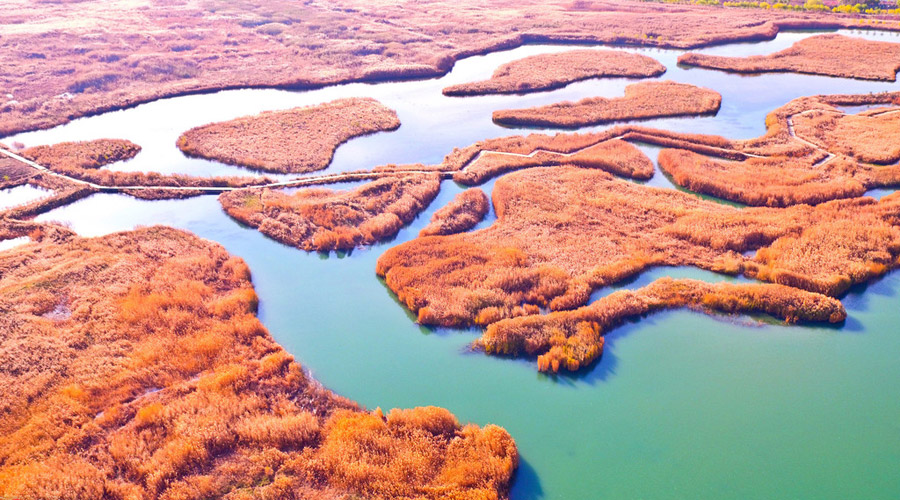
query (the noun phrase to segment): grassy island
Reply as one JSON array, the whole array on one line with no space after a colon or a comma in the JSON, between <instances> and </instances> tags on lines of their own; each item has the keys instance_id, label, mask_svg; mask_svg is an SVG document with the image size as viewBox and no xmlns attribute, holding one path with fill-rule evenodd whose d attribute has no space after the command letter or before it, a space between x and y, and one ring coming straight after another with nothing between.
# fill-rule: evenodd
<instances>
[{"instance_id":1,"label":"grassy island","mask_svg":"<svg viewBox=\"0 0 900 500\"><path fill-rule=\"evenodd\" d=\"M721 103L721 95L713 90L671 81L643 82L626 86L624 97L610 98L596 97L583 99L576 102L565 102L523 109L511 109L494 111L493 121L501 125L516 126L575 128L611 122L681 116L691 116L717 113Z\"/></svg>"},{"instance_id":2,"label":"grassy island","mask_svg":"<svg viewBox=\"0 0 900 500\"><path fill-rule=\"evenodd\" d=\"M613 50L575 50L560 53L535 55L501 65L488 80L454 85L443 89L443 94L450 96L463 96L493 94L528 93L556 89L575 82L594 78L613 77L644 78L662 75L667 69L655 59L638 54Z\"/></svg>"}]
</instances>

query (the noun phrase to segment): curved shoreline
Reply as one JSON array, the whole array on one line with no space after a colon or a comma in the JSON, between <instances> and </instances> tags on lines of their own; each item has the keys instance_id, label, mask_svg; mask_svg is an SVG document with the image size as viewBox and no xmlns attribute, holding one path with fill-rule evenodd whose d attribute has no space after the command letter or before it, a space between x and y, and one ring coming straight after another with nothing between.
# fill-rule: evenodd
<instances>
[{"instance_id":1,"label":"curved shoreline","mask_svg":"<svg viewBox=\"0 0 900 500\"><path fill-rule=\"evenodd\" d=\"M739 43L770 41L776 38L779 33L822 29L831 30L860 28L851 22L857 18L846 18L841 20L787 19L780 21L767 20L758 25L761 29L755 33L733 36L722 36L714 40L696 43L674 43L665 41L619 36L583 36L523 33L473 49L465 49L443 57L427 71L421 65L405 69L390 71L373 66L368 69L368 73L353 77L315 80L309 79L300 79L275 83L249 83L218 85L201 85L169 91L160 91L147 95L122 98L120 102L95 106L88 109L73 109L67 115L6 127L0 125L0 139L26 132L51 129L79 119L132 108L155 101L185 96L210 94L231 90L254 89L269 89L307 91L356 83L386 83L433 79L444 76L452 70L456 62L465 59L534 44L583 45L594 47L640 47L685 50L697 49ZM863 29L881 32L898 32L900 27L889 26L867 27Z\"/></svg>"}]
</instances>

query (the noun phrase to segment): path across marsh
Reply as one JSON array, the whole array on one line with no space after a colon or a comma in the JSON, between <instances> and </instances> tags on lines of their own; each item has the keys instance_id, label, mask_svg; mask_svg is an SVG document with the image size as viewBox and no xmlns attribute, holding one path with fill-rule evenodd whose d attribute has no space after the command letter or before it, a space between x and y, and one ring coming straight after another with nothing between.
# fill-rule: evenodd
<instances>
[{"instance_id":1,"label":"path across marsh","mask_svg":"<svg viewBox=\"0 0 900 500\"><path fill-rule=\"evenodd\" d=\"M625 131L617 136L601 139L596 142L569 152L561 152L538 148L527 154L490 150L481 150L459 168L411 169L376 170L356 172L344 172L301 177L284 181L265 183L238 187L228 186L125 185L102 185L57 172L4 148L0 148L0 153L38 171L102 192L111 193L121 193L131 191L177 191L204 194L217 194L243 189L272 188L283 188L330 184L349 181L375 179L402 174L437 174L443 179L451 179L456 172L463 171L486 154L529 158L541 153L569 157L577 154L602 142L616 139L625 140L634 139L636 134L643 141L658 139L664 141L669 138L655 136L652 129L636 131L626 127ZM818 110L806 110L787 117L788 130L790 137L828 155L814 166L820 167L837 156L823 147L797 135L794 128L793 117ZM754 154L716 146L703 145L704 153L718 154L725 158L744 157L765 158L766 156ZM900 110L886 110L878 115L900 112Z\"/></svg>"}]
</instances>

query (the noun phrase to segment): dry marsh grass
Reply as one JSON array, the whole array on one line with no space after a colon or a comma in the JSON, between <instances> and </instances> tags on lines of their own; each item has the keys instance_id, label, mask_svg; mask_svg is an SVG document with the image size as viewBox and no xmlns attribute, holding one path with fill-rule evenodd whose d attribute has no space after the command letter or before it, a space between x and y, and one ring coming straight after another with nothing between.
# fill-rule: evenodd
<instances>
[{"instance_id":1,"label":"dry marsh grass","mask_svg":"<svg viewBox=\"0 0 900 500\"><path fill-rule=\"evenodd\" d=\"M6 389L0 403L0 495L19 498L102 499L309 498L505 498L518 458L511 436L498 426L461 426L449 411L434 407L368 412L326 390L305 375L294 359L275 343L255 315L257 303L246 264L217 245L171 228L152 227L88 240L59 229L0 257L0 332L0 381Z\"/></svg>"},{"instance_id":2,"label":"dry marsh grass","mask_svg":"<svg viewBox=\"0 0 900 500\"><path fill-rule=\"evenodd\" d=\"M489 210L489 200L482 190L477 188L471 188L460 193L445 206L435 211L429 224L419 232L419 236L454 234L469 230L480 222Z\"/></svg>"},{"instance_id":3,"label":"dry marsh grass","mask_svg":"<svg viewBox=\"0 0 900 500\"><path fill-rule=\"evenodd\" d=\"M476 340L475 346L490 354L536 357L538 369L545 372L576 371L589 365L603 353L604 334L630 319L635 319L659 310L686 307L704 312L745 313L766 313L788 322L842 322L847 316L841 303L834 298L781 285L763 284L714 284L693 280L677 280L662 278L640 289L618 291L583 307L572 310L504 319L489 325L481 338Z\"/></svg>"},{"instance_id":4,"label":"dry marsh grass","mask_svg":"<svg viewBox=\"0 0 900 500\"><path fill-rule=\"evenodd\" d=\"M393 236L431 203L439 191L440 181L436 174L382 177L350 191L337 191L321 188L303 188L292 194L266 188L239 190L221 194L219 199L225 211L232 217L283 243L308 251L346 250L384 240Z\"/></svg>"},{"instance_id":5,"label":"dry marsh grass","mask_svg":"<svg viewBox=\"0 0 900 500\"><path fill-rule=\"evenodd\" d=\"M487 325L506 318L535 314L541 307L564 311L584 305L593 289L617 282L655 265L687 265L730 274L744 274L761 280L830 295L839 295L852 284L863 282L896 266L900 250L900 230L897 226L900 197L892 195L879 202L869 198L830 202L815 206L800 205L786 209L764 208L739 209L700 199L694 195L616 180L604 172L570 167L535 168L506 175L495 183L493 201L498 220L487 229L454 235L420 238L389 249L378 261L376 271L402 303L417 314L419 323L452 326ZM759 250L753 258L741 254L751 250ZM853 231L831 230L845 227Z\"/></svg>"},{"instance_id":6,"label":"dry marsh grass","mask_svg":"<svg viewBox=\"0 0 900 500\"><path fill-rule=\"evenodd\" d=\"M784 72L792 72L871 80L895 81L897 72L900 68L900 44L888 42L874 41L834 34L826 34L810 37L796 42L792 47L773 54L761 56L737 57L718 56L694 53L687 53L678 58L679 64L743 73Z\"/></svg>"},{"instance_id":7,"label":"dry marsh grass","mask_svg":"<svg viewBox=\"0 0 900 500\"><path fill-rule=\"evenodd\" d=\"M96 169L116 162L130 159L137 155L141 150L140 146L124 139L100 139L91 141L69 142L32 147L23 151L22 155L43 166L64 171L71 171Z\"/></svg>"},{"instance_id":8,"label":"dry marsh grass","mask_svg":"<svg viewBox=\"0 0 900 500\"><path fill-rule=\"evenodd\" d=\"M433 170L453 173L454 180L464 184L478 184L493 176L515 170L537 166L574 165L605 170L620 176L648 180L653 174L653 162L628 141L644 142L666 147L673 147L744 160L748 155L734 149L737 145L724 137L708 135L679 133L634 125L617 125L600 132L580 133L556 133L552 135L533 133L525 136L519 135L484 140L463 148L456 148L446 156L440 164L431 166L415 165L387 165L374 168L376 172L401 172L407 170Z\"/></svg>"},{"instance_id":9,"label":"dry marsh grass","mask_svg":"<svg viewBox=\"0 0 900 500\"><path fill-rule=\"evenodd\" d=\"M142 3L89 0L78 2L18 2L0 12L4 96L0 98L0 135L57 125L76 118L170 96L243 87L309 88L346 82L431 77L446 73L455 61L467 56L534 43L604 43L687 49L720 43L774 39L780 29L860 27L860 19L850 16L770 10L712 9L704 6L654 4L625 0L596 0L585 6L575 6L571 0L525 0L514 5L498 0L467 3L440 1L423 4L365 0L301 3L292 0L168 2L165 9L147 9ZM883 23L879 27L896 30L896 23Z\"/></svg>"},{"instance_id":10,"label":"dry marsh grass","mask_svg":"<svg viewBox=\"0 0 900 500\"><path fill-rule=\"evenodd\" d=\"M636 120L665 117L715 114L721 105L721 95L713 90L671 81L637 83L627 86L623 97L613 98L586 98L576 102L564 102L530 108L498 110L493 113L493 122L510 126L536 126L574 128L617 121Z\"/></svg>"},{"instance_id":11,"label":"dry marsh grass","mask_svg":"<svg viewBox=\"0 0 900 500\"><path fill-rule=\"evenodd\" d=\"M501 65L488 80L454 85L443 89L443 94L450 96L521 93L535 92L560 88L575 82L593 78L614 77L646 78L661 75L667 69L653 58L628 52L612 50L573 50L560 53L531 56Z\"/></svg>"},{"instance_id":12,"label":"dry marsh grass","mask_svg":"<svg viewBox=\"0 0 900 500\"><path fill-rule=\"evenodd\" d=\"M372 98L344 98L317 105L301 107L283 111L271 111L223 122L205 125L191 129L180 136L176 145L186 154L259 170L280 173L305 173L323 169L329 165L338 146L352 138L381 131L395 130L401 125L396 113Z\"/></svg>"},{"instance_id":13,"label":"dry marsh grass","mask_svg":"<svg viewBox=\"0 0 900 500\"><path fill-rule=\"evenodd\" d=\"M781 207L798 204L816 204L831 200L861 196L866 192L866 187L852 176L853 163L842 159L831 161L821 169L812 168L814 164L822 158L796 157L749 158L744 161L729 161L717 159L684 150L666 149L659 153L659 167L671 176L675 183L690 190L754 206Z\"/></svg>"}]
</instances>

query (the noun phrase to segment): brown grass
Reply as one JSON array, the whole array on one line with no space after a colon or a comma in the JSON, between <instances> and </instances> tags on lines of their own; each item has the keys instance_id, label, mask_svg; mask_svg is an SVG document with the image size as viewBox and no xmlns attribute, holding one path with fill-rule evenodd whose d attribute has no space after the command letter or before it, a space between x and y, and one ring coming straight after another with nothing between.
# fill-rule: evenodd
<instances>
[{"instance_id":1,"label":"brown grass","mask_svg":"<svg viewBox=\"0 0 900 500\"><path fill-rule=\"evenodd\" d=\"M454 96L521 93L535 92L560 88L574 82L595 78L610 77L622 77L643 78L661 75L667 68L652 58L643 55L613 50L573 50L560 53L535 55L501 65L488 80L454 85L443 89L443 95Z\"/></svg>"},{"instance_id":2,"label":"brown grass","mask_svg":"<svg viewBox=\"0 0 900 500\"><path fill-rule=\"evenodd\" d=\"M640 289L619 291L578 309L501 320L488 326L476 345L490 354L536 357L539 371L557 372L561 370L576 371L590 364L602 354L605 333L628 321L659 310L686 307L706 312L747 313L766 313L789 322L841 322L847 317L841 302L833 298L782 285L760 284L711 284L700 281L662 278Z\"/></svg>"},{"instance_id":3,"label":"brown grass","mask_svg":"<svg viewBox=\"0 0 900 500\"><path fill-rule=\"evenodd\" d=\"M489 210L489 200L482 190L477 188L472 188L458 194L451 202L437 210L433 215L429 224L419 232L419 236L454 234L469 230L481 221Z\"/></svg>"},{"instance_id":4,"label":"brown grass","mask_svg":"<svg viewBox=\"0 0 900 500\"><path fill-rule=\"evenodd\" d=\"M898 127L899 108L884 108L851 115L840 112L832 105L856 101L852 96L815 96L796 99L770 113L766 120L767 133L759 138L743 141L731 141L727 147L744 157L732 156L737 162L718 159L706 155L726 156L714 150L662 150L659 156L659 167L669 174L677 184L697 192L756 206L787 206L801 203L815 204L830 200L860 196L868 189L900 185L900 153ZM874 104L891 104L897 102L898 93L868 95L863 101ZM685 144L669 144L676 147L691 147ZM790 135L791 123L796 137Z\"/></svg>"},{"instance_id":5,"label":"brown grass","mask_svg":"<svg viewBox=\"0 0 900 500\"><path fill-rule=\"evenodd\" d=\"M400 3L383 0L341 0L303 4L290 0L244 0L232 2L219 1L167 3L165 9L147 9L139 2L82 1L77 4L78 16L73 17L71 4L19 2L0 12L3 93L0 97L0 136L28 129L49 127L80 117L173 95L245 87L307 88L352 81L431 77L445 73L458 58L531 43L605 43L677 48L692 48L717 43L771 39L783 28L834 28L859 26L859 18L812 13L714 8L690 5L667 5L625 0L595 0L584 6L574 6L571 0L525 0L512 6L507 1ZM878 27L897 30L896 23L884 23Z\"/></svg>"},{"instance_id":6,"label":"brown grass","mask_svg":"<svg viewBox=\"0 0 900 500\"><path fill-rule=\"evenodd\" d=\"M797 134L833 153L848 156L859 162L883 165L891 165L900 161L900 107L895 107L867 111L857 114L849 115L819 110L795 116L793 120Z\"/></svg>"},{"instance_id":7,"label":"brown grass","mask_svg":"<svg viewBox=\"0 0 900 500\"><path fill-rule=\"evenodd\" d=\"M129 141L121 139L99 139L99 140L75 142L64 142L50 146L46 145L33 147L23 151L22 155L43 166L61 171L75 171L85 169L96 169L119 161L131 159L141 151L141 147Z\"/></svg>"},{"instance_id":8,"label":"brown grass","mask_svg":"<svg viewBox=\"0 0 900 500\"><path fill-rule=\"evenodd\" d=\"M376 271L422 323L452 326L493 323L504 318L535 314L540 306L562 311L584 305L593 289L620 281L654 265L688 265L731 274L743 273L762 280L831 295L841 294L850 284L864 282L898 265L900 253L900 230L897 226L900 198L892 195L879 202L869 198L831 202L812 207L801 205L787 209L759 208L739 209L699 199L694 195L617 180L602 171L564 167L525 170L504 176L495 183L493 201L498 220L486 229L461 234L416 239L388 250L379 260ZM760 248L754 259L740 253Z\"/></svg>"},{"instance_id":9,"label":"brown grass","mask_svg":"<svg viewBox=\"0 0 900 500\"><path fill-rule=\"evenodd\" d=\"M32 241L39 242L45 241L50 242L66 242L76 234L66 227L56 224L39 223L29 220L16 220L4 217L0 223L0 240L4 240L13 239L21 237L29 237Z\"/></svg>"},{"instance_id":10,"label":"brown grass","mask_svg":"<svg viewBox=\"0 0 900 500\"><path fill-rule=\"evenodd\" d=\"M785 72L792 72L871 80L895 81L897 72L900 68L900 44L888 42L874 41L834 34L826 34L810 37L796 42L792 47L770 55L742 57L731 57L692 53L684 54L678 58L678 63L688 65L742 73Z\"/></svg>"},{"instance_id":11,"label":"brown grass","mask_svg":"<svg viewBox=\"0 0 900 500\"><path fill-rule=\"evenodd\" d=\"M821 157L809 157L795 158L789 157L751 158L740 162L715 159L685 150L665 149L659 153L659 167L671 176L675 183L693 191L755 206L781 207L803 203L816 204L831 200L861 196L865 193L866 187L852 176L854 164L843 159L832 160L820 169L812 168Z\"/></svg>"},{"instance_id":12,"label":"brown grass","mask_svg":"<svg viewBox=\"0 0 900 500\"><path fill-rule=\"evenodd\" d=\"M514 126L540 126L574 128L616 121L648 119L664 117L716 114L721 103L721 95L713 90L672 81L642 82L626 86L624 98L588 98L575 102L565 102L531 108L500 110L493 112L493 121L499 124Z\"/></svg>"},{"instance_id":13,"label":"brown grass","mask_svg":"<svg viewBox=\"0 0 900 500\"><path fill-rule=\"evenodd\" d=\"M180 136L176 144L186 154L270 172L285 173L305 173L323 169L329 165L338 146L352 138L381 131L394 130L401 125L396 113L372 98L345 98L317 105L295 108L284 111L273 111L193 128Z\"/></svg>"},{"instance_id":14,"label":"brown grass","mask_svg":"<svg viewBox=\"0 0 900 500\"><path fill-rule=\"evenodd\" d=\"M320 188L303 188L292 194L266 188L233 191L220 195L220 203L230 216L257 229L268 236L289 245L308 251L348 250L360 245L370 244L393 237L403 225L408 223L434 199L440 188L439 178L434 174L382 178L350 191L337 191Z\"/></svg>"},{"instance_id":15,"label":"brown grass","mask_svg":"<svg viewBox=\"0 0 900 500\"><path fill-rule=\"evenodd\" d=\"M878 201L867 197L832 201L815 206L797 205L785 209L753 208L742 210L738 216L724 213L700 215L695 213L683 218L667 230L671 235L717 249L758 250L754 258L744 264L743 271L747 276L834 296L842 294L853 284L865 282L897 266L900 253L900 196L893 194Z\"/></svg>"},{"instance_id":16,"label":"brown grass","mask_svg":"<svg viewBox=\"0 0 900 500\"><path fill-rule=\"evenodd\" d=\"M438 408L367 412L315 384L271 337L255 316L257 302L246 265L219 246L178 230L155 227L86 240L67 233L3 253L0 262L0 355L5 368L0 374L5 396L0 401L0 495L19 498L95 499L312 498L489 498L506 497L518 456L510 436L498 426L460 426L453 414Z\"/></svg>"}]
</instances>

